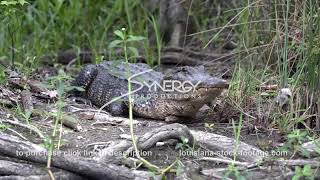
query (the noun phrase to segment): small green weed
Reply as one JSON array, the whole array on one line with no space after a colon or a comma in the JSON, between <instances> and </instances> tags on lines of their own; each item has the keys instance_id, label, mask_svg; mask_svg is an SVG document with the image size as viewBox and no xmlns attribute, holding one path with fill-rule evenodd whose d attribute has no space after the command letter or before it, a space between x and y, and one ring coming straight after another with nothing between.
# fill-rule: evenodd
<instances>
[{"instance_id":1,"label":"small green weed","mask_svg":"<svg viewBox=\"0 0 320 180\"><path fill-rule=\"evenodd\" d=\"M50 176L52 175L50 170L52 157L54 149L59 149L62 143L61 141L62 137L63 109L66 105L65 100L67 93L67 92L71 91L75 89L79 90L83 90L84 89L78 87L72 86L66 84L66 81L71 80L71 77L64 72L63 70L59 70L58 74L59 75L50 77L46 80L49 82L42 84L47 88L56 91L57 96L57 100L55 103L57 110L51 114L54 120L54 127L51 136L46 139L44 145L48 150L48 155L47 166Z\"/></svg>"},{"instance_id":2,"label":"small green weed","mask_svg":"<svg viewBox=\"0 0 320 180\"><path fill-rule=\"evenodd\" d=\"M131 45L134 45L132 44L143 40L146 40L146 38L141 36L129 35L126 34L126 29L124 28L120 29L122 30L118 30L114 31L114 34L120 39L113 40L109 45L109 49L113 49L116 47L122 47L124 51L125 57L126 62L134 62L134 59L139 56L138 49Z\"/></svg>"},{"instance_id":3,"label":"small green weed","mask_svg":"<svg viewBox=\"0 0 320 180\"><path fill-rule=\"evenodd\" d=\"M293 151L293 154L298 153L302 154L304 156L309 157L310 155L310 154L306 149L302 147L302 144L308 140L312 139L308 136L308 132L303 130L297 129L295 130L294 130L289 134L287 136L288 140L284 146L280 148L280 150L287 151Z\"/></svg>"},{"instance_id":4,"label":"small green weed","mask_svg":"<svg viewBox=\"0 0 320 180\"><path fill-rule=\"evenodd\" d=\"M314 176L314 169L313 171L310 165L304 165L306 166L302 166L304 167L302 168L298 166L295 167L295 174L292 178L292 180L296 180L303 179L313 180L314 179L313 174Z\"/></svg>"},{"instance_id":5,"label":"small green weed","mask_svg":"<svg viewBox=\"0 0 320 180\"><path fill-rule=\"evenodd\" d=\"M5 84L7 80L7 76L5 72L5 68L0 65L0 85L1 85Z\"/></svg>"},{"instance_id":6,"label":"small green weed","mask_svg":"<svg viewBox=\"0 0 320 180\"><path fill-rule=\"evenodd\" d=\"M241 174L241 173L234 164L232 164L228 166L228 169L224 175L225 178L232 177L233 177L237 180L245 180L246 178L242 175Z\"/></svg>"},{"instance_id":7,"label":"small green weed","mask_svg":"<svg viewBox=\"0 0 320 180\"><path fill-rule=\"evenodd\" d=\"M238 151L238 146L240 142L240 134L242 126L242 122L243 122L242 118L242 114L241 114L238 125L236 125L234 121L232 121L233 127L233 131L235 138L236 143L236 147L234 149L233 156L233 160L235 161L237 157ZM224 177L235 177L235 179L240 180L246 179L245 178L245 177L241 175L240 171L238 170L236 166L232 163L232 164L228 166L228 170L225 172Z\"/></svg>"},{"instance_id":8,"label":"small green weed","mask_svg":"<svg viewBox=\"0 0 320 180\"><path fill-rule=\"evenodd\" d=\"M193 149L189 144L189 139L185 137L181 137L181 142L177 143L175 147L176 150L187 151L192 151Z\"/></svg>"},{"instance_id":9,"label":"small green weed","mask_svg":"<svg viewBox=\"0 0 320 180\"><path fill-rule=\"evenodd\" d=\"M10 128L10 125L2 123L0 123L0 131L4 131L9 128Z\"/></svg>"},{"instance_id":10,"label":"small green weed","mask_svg":"<svg viewBox=\"0 0 320 180\"><path fill-rule=\"evenodd\" d=\"M144 37L127 34L127 32L125 28L120 29L122 30L118 30L114 31L114 34L120 39L116 40L115 40L110 43L109 48L113 48L117 46L123 47L122 48L124 52L125 60L127 66L126 70L129 75L128 79L128 98L129 112L130 128L130 132L134 150L138 159L142 162L148 167L150 171L154 171L157 172L161 171L160 168L152 164L140 156L134 132L133 117L133 108L132 110L133 100L131 94L132 90L131 85L131 80L132 74L131 76L129 68L130 56L130 52L131 52L133 56L131 57L136 57L137 55L137 50L135 47L129 46L129 43L136 42L146 39Z\"/></svg>"}]
</instances>

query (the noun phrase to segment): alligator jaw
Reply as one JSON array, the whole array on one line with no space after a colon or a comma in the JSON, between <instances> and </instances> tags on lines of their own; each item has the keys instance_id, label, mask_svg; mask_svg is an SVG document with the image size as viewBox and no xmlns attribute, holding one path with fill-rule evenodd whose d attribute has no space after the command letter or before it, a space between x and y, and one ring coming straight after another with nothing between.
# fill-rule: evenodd
<instances>
[{"instance_id":1,"label":"alligator jaw","mask_svg":"<svg viewBox=\"0 0 320 180\"><path fill-rule=\"evenodd\" d=\"M199 84L199 86L197 86L195 92L193 93L200 95L199 97L203 97L199 99L201 99L204 101L208 101L212 100L220 95L224 90L228 89L229 85L230 84L226 81L221 79L215 78L214 78L209 80L208 80L205 82Z\"/></svg>"}]
</instances>

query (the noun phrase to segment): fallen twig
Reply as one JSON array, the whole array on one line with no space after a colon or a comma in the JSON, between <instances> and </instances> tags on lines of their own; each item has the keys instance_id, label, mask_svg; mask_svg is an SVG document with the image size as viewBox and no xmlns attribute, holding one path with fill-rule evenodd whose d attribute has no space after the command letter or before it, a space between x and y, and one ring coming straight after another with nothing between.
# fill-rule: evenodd
<instances>
[{"instance_id":1,"label":"fallen twig","mask_svg":"<svg viewBox=\"0 0 320 180\"><path fill-rule=\"evenodd\" d=\"M33 132L37 134L39 137L43 139L44 137L44 135L36 128L32 125L31 124L29 125L24 124L19 122L20 121L14 121L7 119L0 119L0 122L3 123L7 123L18 126L28 129Z\"/></svg>"},{"instance_id":2,"label":"fallen twig","mask_svg":"<svg viewBox=\"0 0 320 180\"><path fill-rule=\"evenodd\" d=\"M313 167L320 167L320 158L315 158L313 159L307 159L309 160L304 159L300 159L284 160L280 160L272 161L275 163L286 166L302 166L309 165Z\"/></svg>"},{"instance_id":3,"label":"fallen twig","mask_svg":"<svg viewBox=\"0 0 320 180\"><path fill-rule=\"evenodd\" d=\"M12 132L24 140L29 140L21 134L16 131L15 130L11 128L8 128L6 129Z\"/></svg>"},{"instance_id":4,"label":"fallen twig","mask_svg":"<svg viewBox=\"0 0 320 180\"><path fill-rule=\"evenodd\" d=\"M235 139L229 138L225 136L215 134L201 131L196 131L192 130L190 131L197 142L202 146L203 146L212 151L216 151L219 155L230 157L233 157L234 155L239 159L248 162L256 162L260 161L265 157L267 156L267 153L253 146L247 144L243 142L239 142L237 143ZM237 152L235 152L235 149L237 149Z\"/></svg>"},{"instance_id":5,"label":"fallen twig","mask_svg":"<svg viewBox=\"0 0 320 180\"><path fill-rule=\"evenodd\" d=\"M23 175L14 175L2 176L1 175L0 180L45 180L50 179L50 176L48 174L38 175L25 175L21 174ZM55 179L59 179L76 180L87 180L87 178L84 178L80 176L74 174L66 171L61 171L63 172L55 172L54 171L53 176Z\"/></svg>"},{"instance_id":6,"label":"fallen twig","mask_svg":"<svg viewBox=\"0 0 320 180\"><path fill-rule=\"evenodd\" d=\"M204 176L212 177L220 179L233 180L227 177L224 177L224 172L228 169L226 168L217 168L215 169L205 169L201 171L201 174L206 175Z\"/></svg>"},{"instance_id":7,"label":"fallen twig","mask_svg":"<svg viewBox=\"0 0 320 180\"><path fill-rule=\"evenodd\" d=\"M250 165L250 163L246 162L242 162L230 160L218 158L208 157L203 157L198 160L209 161L217 162L219 163L232 164L240 166L245 166L245 167Z\"/></svg>"},{"instance_id":8,"label":"fallen twig","mask_svg":"<svg viewBox=\"0 0 320 180\"><path fill-rule=\"evenodd\" d=\"M5 160L0 160L0 172L1 176L10 175L20 175L24 176L35 175L45 174L46 172L42 167L38 167L34 165L25 163L19 163L11 161Z\"/></svg>"}]
</instances>

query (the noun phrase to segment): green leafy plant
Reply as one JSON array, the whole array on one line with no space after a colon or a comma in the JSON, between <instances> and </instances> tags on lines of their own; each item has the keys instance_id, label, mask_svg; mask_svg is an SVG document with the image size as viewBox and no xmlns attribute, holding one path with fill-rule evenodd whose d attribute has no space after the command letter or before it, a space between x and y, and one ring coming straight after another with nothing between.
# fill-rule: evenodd
<instances>
[{"instance_id":1,"label":"green leafy plant","mask_svg":"<svg viewBox=\"0 0 320 180\"><path fill-rule=\"evenodd\" d=\"M295 173L293 177L292 176L292 180L306 179L310 180L315 178L313 176L314 172L311 167L310 165L305 165L305 167L304 165L302 169L300 166L296 166L295 169Z\"/></svg>"},{"instance_id":2,"label":"green leafy plant","mask_svg":"<svg viewBox=\"0 0 320 180\"><path fill-rule=\"evenodd\" d=\"M61 145L62 132L63 114L63 109L66 105L65 100L67 92L68 92L75 89L80 90L84 90L81 88L77 87L66 84L66 81L73 79L62 70L58 70L58 75L50 77L46 80L49 82L42 84L42 85L49 89L50 89L55 92L57 96L57 100L55 103L57 110L51 114L54 120L54 127L51 136L46 139L45 142L44 146L48 149L48 153L47 168L50 175L51 176L53 175L52 174L50 170L51 165L51 161L54 149L59 149Z\"/></svg>"},{"instance_id":3,"label":"green leafy plant","mask_svg":"<svg viewBox=\"0 0 320 180\"><path fill-rule=\"evenodd\" d=\"M192 151L193 149L189 144L189 139L185 137L181 137L181 142L177 143L175 147L175 149L185 151Z\"/></svg>"},{"instance_id":4,"label":"green leafy plant","mask_svg":"<svg viewBox=\"0 0 320 180\"><path fill-rule=\"evenodd\" d=\"M123 29L114 31L114 34L120 39L116 40L115 40L110 43L109 48L113 48L119 46L123 47L125 61L127 65L127 73L129 74L128 83L128 94L129 92L128 98L129 112L130 128L130 132L134 149L135 152L138 159L142 162L152 171L159 172L160 168L152 164L140 156L138 148L136 141L136 138L134 134L133 117L133 113L132 106L133 102L131 94L132 90L131 89L131 80L129 66L129 60L130 58L129 53L130 51L133 55L133 56L137 55L136 52L136 48L127 45L129 45L128 43L140 41L146 39L143 37L139 36L135 36L127 34L126 29L122 28Z\"/></svg>"},{"instance_id":5,"label":"green leafy plant","mask_svg":"<svg viewBox=\"0 0 320 180\"><path fill-rule=\"evenodd\" d=\"M25 76L29 77L34 71L38 66L39 60L39 58L35 57L36 56L32 57L25 55L27 56L23 57L24 61L20 62L19 61L15 62L15 64L16 68L20 70L24 75L25 73Z\"/></svg>"},{"instance_id":6,"label":"green leafy plant","mask_svg":"<svg viewBox=\"0 0 320 180\"><path fill-rule=\"evenodd\" d=\"M240 136L242 125L243 120L242 115L242 113L239 120L239 122L238 127L235 123L233 119L232 123L233 127L233 131L235 138L236 144L236 148L235 148L233 153L234 157L234 160L236 160L238 148L240 141Z\"/></svg>"},{"instance_id":7,"label":"green leafy plant","mask_svg":"<svg viewBox=\"0 0 320 180\"><path fill-rule=\"evenodd\" d=\"M3 68L0 64L0 85L4 84L6 82L7 78L7 76L5 72L5 68Z\"/></svg>"},{"instance_id":8,"label":"green leafy plant","mask_svg":"<svg viewBox=\"0 0 320 180\"><path fill-rule=\"evenodd\" d=\"M232 165L229 165L227 170L225 174L224 175L225 178L229 177L233 177L237 180L244 180L246 179L237 168L234 164L230 164Z\"/></svg>"},{"instance_id":9,"label":"green leafy plant","mask_svg":"<svg viewBox=\"0 0 320 180\"><path fill-rule=\"evenodd\" d=\"M5 123L0 123L0 131L4 131L9 128L10 128L10 125L4 124Z\"/></svg>"},{"instance_id":10,"label":"green leafy plant","mask_svg":"<svg viewBox=\"0 0 320 180\"><path fill-rule=\"evenodd\" d=\"M71 77L64 72L64 71L60 69L57 76L54 76L47 78L47 82L46 83L42 83L41 85L51 90L56 90L57 94L57 96L61 98L65 98L66 93L71 91L75 89L79 91L84 91L84 89L76 86L72 86L67 84L66 82L73 79Z\"/></svg>"},{"instance_id":11,"label":"green leafy plant","mask_svg":"<svg viewBox=\"0 0 320 180\"><path fill-rule=\"evenodd\" d=\"M124 51L125 57L126 62L130 62L131 59L135 59L134 58L139 56L138 49L133 46L130 46L130 44L141 41L146 39L145 37L126 34L126 29L124 28L120 29L122 30L118 30L114 31L114 34L120 39L113 40L109 45L109 49L113 49L117 47L122 47Z\"/></svg>"},{"instance_id":12,"label":"green leafy plant","mask_svg":"<svg viewBox=\"0 0 320 180\"><path fill-rule=\"evenodd\" d=\"M137 50L135 47L129 45L132 43L137 42L144 40L145 40L145 38L141 36L136 36L128 34L125 28L120 29L122 30L118 30L114 31L114 33L119 39L115 40L110 43L109 48L121 47L123 49L125 61L127 65L127 73L129 74L128 83L128 94L129 92L128 98L129 112L130 128L130 132L135 154L140 161L152 172L158 173L162 175L164 179L165 178L164 174L170 170L177 162L177 160L174 162L169 166L163 169L162 169L155 165L149 162L140 156L134 132L133 117L133 109L132 111L133 100L131 96L132 89L131 88L131 76L129 68L129 64L130 60L138 55ZM188 139L184 138L185 139L182 139L183 144L177 145L181 148L188 148L189 150Z\"/></svg>"},{"instance_id":13,"label":"green leafy plant","mask_svg":"<svg viewBox=\"0 0 320 180\"><path fill-rule=\"evenodd\" d=\"M20 105L18 105L16 109L16 113L19 117L23 119L29 127L31 129L36 132L37 132L38 136L39 134L41 138L44 137L44 136L40 129L31 122L31 116L32 112L28 111L24 111Z\"/></svg>"},{"instance_id":14,"label":"green leafy plant","mask_svg":"<svg viewBox=\"0 0 320 180\"><path fill-rule=\"evenodd\" d=\"M309 139L308 132L303 130L297 129L295 130L294 130L289 134L287 136L288 140L285 145L281 148L279 148L285 151L289 151L290 150L294 152L292 153L296 153L298 152L307 157L311 156L310 155L310 154L306 149L302 147L302 144Z\"/></svg>"},{"instance_id":15,"label":"green leafy plant","mask_svg":"<svg viewBox=\"0 0 320 180\"><path fill-rule=\"evenodd\" d=\"M319 140L315 140L312 142L314 142L316 147L315 150L318 154L319 156L320 154L320 141Z\"/></svg>"},{"instance_id":16,"label":"green leafy plant","mask_svg":"<svg viewBox=\"0 0 320 180\"><path fill-rule=\"evenodd\" d=\"M184 168L183 169L184 165L179 159L177 162L177 166L176 164L177 168L176 171L176 175L179 175L183 172Z\"/></svg>"},{"instance_id":17,"label":"green leafy plant","mask_svg":"<svg viewBox=\"0 0 320 180\"><path fill-rule=\"evenodd\" d=\"M236 161L237 156L238 152L238 148L240 141L240 134L242 126L242 120L243 122L242 115L243 114L241 114L238 125L236 125L234 121L232 121L233 127L233 132L235 137L236 145L236 146L233 153L233 160ZM225 172L224 176L227 177L234 176L237 180L241 180L245 179L245 177L241 175L240 171L239 171L235 165L233 163L228 166L228 170Z\"/></svg>"},{"instance_id":18,"label":"green leafy plant","mask_svg":"<svg viewBox=\"0 0 320 180\"><path fill-rule=\"evenodd\" d=\"M31 115L32 112L27 111L26 113L22 108L20 108L22 107L18 105L17 108L17 112L21 117L22 115L22 118L26 121L27 125L30 125L30 121Z\"/></svg>"}]
</instances>

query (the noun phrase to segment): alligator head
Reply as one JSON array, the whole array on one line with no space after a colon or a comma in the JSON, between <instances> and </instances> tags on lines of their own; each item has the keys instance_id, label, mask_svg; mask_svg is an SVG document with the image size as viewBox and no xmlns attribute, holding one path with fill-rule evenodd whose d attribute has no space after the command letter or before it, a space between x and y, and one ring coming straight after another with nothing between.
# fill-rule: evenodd
<instances>
[{"instance_id":1,"label":"alligator head","mask_svg":"<svg viewBox=\"0 0 320 180\"><path fill-rule=\"evenodd\" d=\"M178 100L186 100L198 102L199 101L205 103L209 102L215 98L220 95L223 90L228 88L228 84L227 81L221 79L216 77L211 76L210 74L205 71L204 66L193 67L187 66L179 67L174 69L170 72L165 75L162 82L163 86L166 86L170 88L173 86L172 91L166 91L167 94L179 94L175 96L171 96L171 98L175 98Z\"/></svg>"},{"instance_id":2,"label":"alligator head","mask_svg":"<svg viewBox=\"0 0 320 180\"><path fill-rule=\"evenodd\" d=\"M185 121L185 118L194 117L198 110L205 104L210 102L220 95L224 89L228 88L228 83L221 79L212 76L205 71L203 66L195 67L186 66L175 68L163 75L162 80L156 83L150 84L147 86L148 91L142 94L152 94L148 100L135 103L133 107L134 113L142 117L158 119L163 119L166 121Z\"/></svg>"}]
</instances>

